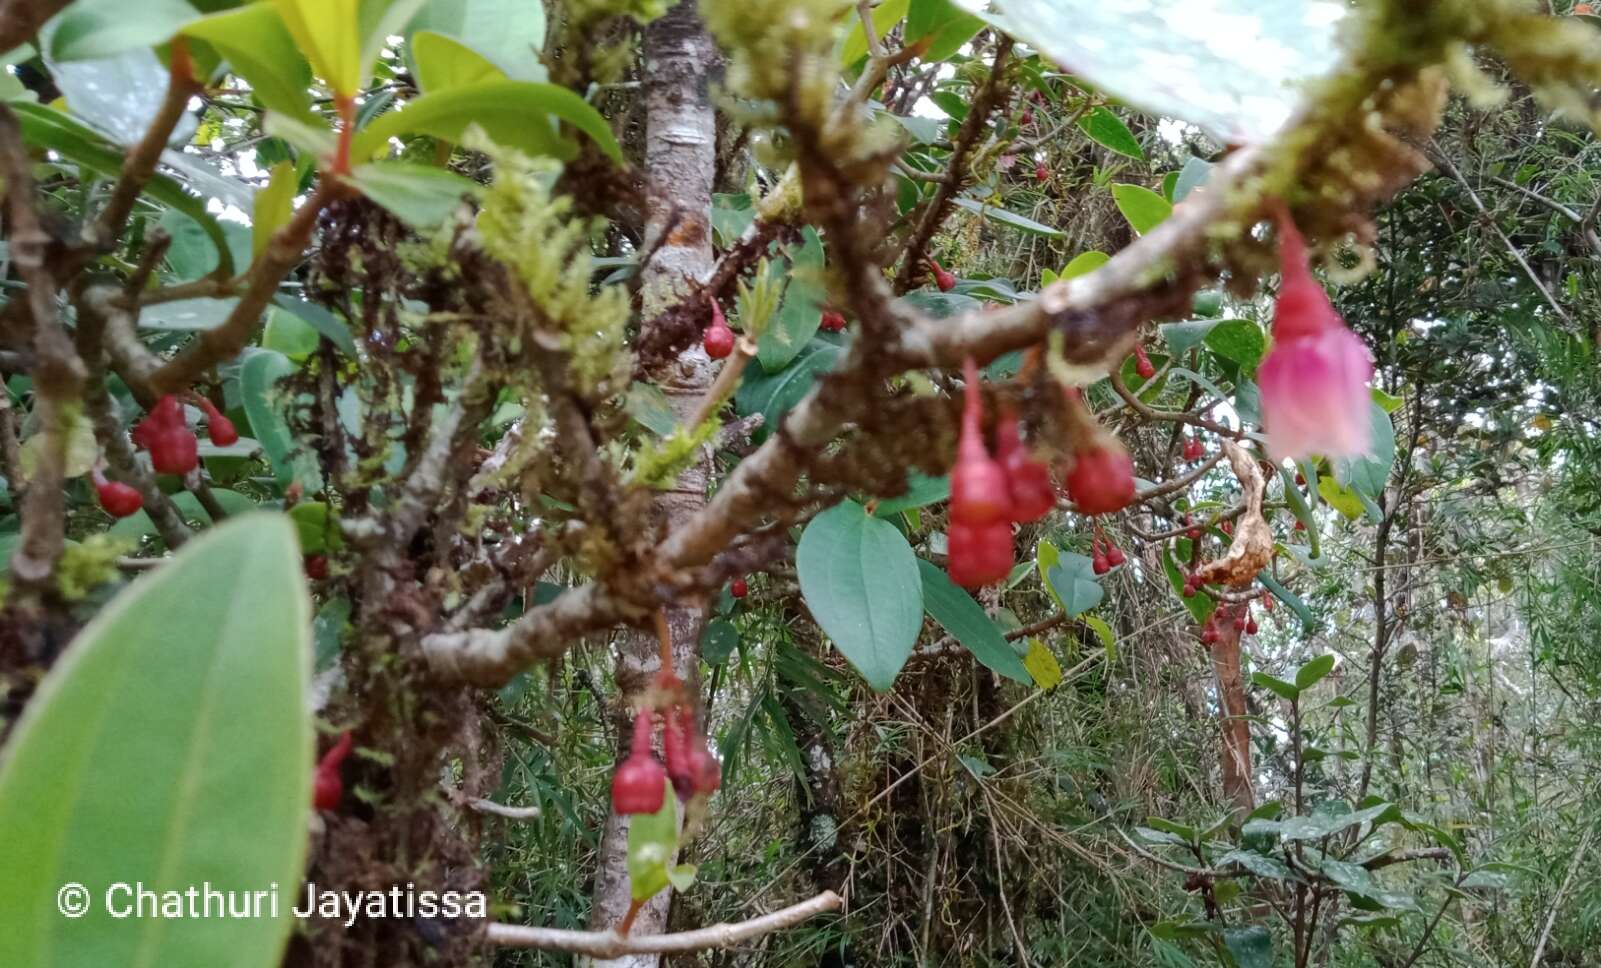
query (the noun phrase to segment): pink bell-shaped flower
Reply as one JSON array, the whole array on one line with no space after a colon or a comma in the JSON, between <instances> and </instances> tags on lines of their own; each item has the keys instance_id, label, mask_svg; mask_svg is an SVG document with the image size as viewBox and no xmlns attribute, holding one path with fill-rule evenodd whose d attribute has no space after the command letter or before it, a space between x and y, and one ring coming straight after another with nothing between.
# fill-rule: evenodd
<instances>
[{"instance_id":1,"label":"pink bell-shaped flower","mask_svg":"<svg viewBox=\"0 0 1601 968\"><path fill-rule=\"evenodd\" d=\"M1281 286L1275 309L1272 346L1257 374L1268 455L1275 461L1304 458L1317 453L1329 457L1355 456L1367 452L1371 436L1369 380L1374 375L1371 355L1359 337L1349 329L1311 273L1304 241L1287 216L1279 218Z\"/></svg>"}]
</instances>

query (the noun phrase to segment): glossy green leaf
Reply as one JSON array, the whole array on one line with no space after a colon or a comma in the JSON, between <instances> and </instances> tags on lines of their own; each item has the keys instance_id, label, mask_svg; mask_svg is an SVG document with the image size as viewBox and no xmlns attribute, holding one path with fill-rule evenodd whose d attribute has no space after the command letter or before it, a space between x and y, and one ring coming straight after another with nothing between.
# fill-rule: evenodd
<instances>
[{"instance_id":1,"label":"glossy green leaf","mask_svg":"<svg viewBox=\"0 0 1601 968\"><path fill-rule=\"evenodd\" d=\"M627 868L630 876L631 896L636 902L646 900L669 885L670 879L669 868L678 848L678 801L664 777L665 793L662 806L656 814L636 814L629 818L627 853Z\"/></svg>"},{"instance_id":2,"label":"glossy green leaf","mask_svg":"<svg viewBox=\"0 0 1601 968\"><path fill-rule=\"evenodd\" d=\"M1071 279L1086 275L1099 268L1110 260L1110 256L1103 252L1093 250L1082 253L1071 260L1063 269L1059 275L1060 279Z\"/></svg>"},{"instance_id":3,"label":"glossy green leaf","mask_svg":"<svg viewBox=\"0 0 1601 968\"><path fill-rule=\"evenodd\" d=\"M955 205L997 222L1020 230L1030 234L1053 238L1063 236L1061 231L1000 207L989 205L972 198L961 196L953 199Z\"/></svg>"},{"instance_id":4,"label":"glossy green leaf","mask_svg":"<svg viewBox=\"0 0 1601 968\"><path fill-rule=\"evenodd\" d=\"M311 793L312 735L305 699L310 673L310 610L292 527L282 515L250 514L225 524L185 546L171 562L129 584L74 640L34 694L0 757L0 850L9 873L0 882L0 964L40 968L120 964L277 966L292 924L289 910L303 871ZM120 881L164 892L205 884L222 891L280 890L278 917L166 919L112 916L105 903L109 886ZM88 912L75 920L57 910L58 890L70 882L87 889Z\"/></svg>"},{"instance_id":5,"label":"glossy green leaf","mask_svg":"<svg viewBox=\"0 0 1601 968\"><path fill-rule=\"evenodd\" d=\"M734 650L739 645L740 637L736 626L726 619L717 618L707 622L700 640L701 658L710 665L716 666L727 662Z\"/></svg>"},{"instance_id":6,"label":"glossy green leaf","mask_svg":"<svg viewBox=\"0 0 1601 968\"><path fill-rule=\"evenodd\" d=\"M307 492L314 493L321 489L321 477L315 460L300 449L284 415L287 409L286 390L277 383L295 372L296 367L285 354L266 349L249 350L240 371L240 390L242 403L253 432L272 464L278 481L284 485L297 480Z\"/></svg>"},{"instance_id":7,"label":"glossy green leaf","mask_svg":"<svg viewBox=\"0 0 1601 968\"><path fill-rule=\"evenodd\" d=\"M539 57L545 41L546 25L544 5L523 0L430 0L409 25L412 31L427 30L452 38L486 59L511 78L517 80L544 81L547 75Z\"/></svg>"},{"instance_id":8,"label":"glossy green leaf","mask_svg":"<svg viewBox=\"0 0 1601 968\"><path fill-rule=\"evenodd\" d=\"M788 283L785 287L781 306L757 339L757 360L769 375L783 370L807 345L819 329L822 307L828 296L823 283L824 254L821 240L815 229L804 229L802 243L789 249L790 268Z\"/></svg>"},{"instance_id":9,"label":"glossy green leaf","mask_svg":"<svg viewBox=\"0 0 1601 968\"><path fill-rule=\"evenodd\" d=\"M988 668L997 673L1027 685L1034 682L1020 657L1004 637L1001 630L972 596L952 582L944 570L926 560L918 559L917 566L921 574L923 606L931 617Z\"/></svg>"},{"instance_id":10,"label":"glossy green leaf","mask_svg":"<svg viewBox=\"0 0 1601 968\"><path fill-rule=\"evenodd\" d=\"M279 352L295 361L303 361L317 349L320 337L316 330L298 316L276 307L269 307L267 314L267 321L263 331L261 345L265 348Z\"/></svg>"},{"instance_id":11,"label":"glossy green leaf","mask_svg":"<svg viewBox=\"0 0 1601 968\"><path fill-rule=\"evenodd\" d=\"M1274 968L1274 956L1272 935L1268 929L1259 925L1255 926L1223 928L1222 939L1237 968Z\"/></svg>"},{"instance_id":12,"label":"glossy green leaf","mask_svg":"<svg viewBox=\"0 0 1601 968\"><path fill-rule=\"evenodd\" d=\"M1239 849L1228 852L1217 858L1215 866L1223 868L1232 864L1237 865L1254 875L1275 880L1292 881L1301 879L1282 861L1275 857L1252 850Z\"/></svg>"},{"instance_id":13,"label":"glossy green leaf","mask_svg":"<svg viewBox=\"0 0 1601 968\"><path fill-rule=\"evenodd\" d=\"M252 252L254 257L259 257L269 244L273 234L281 227L289 222L293 214L293 201L298 183L298 176L292 163L283 160L270 168L268 184L256 192L252 216Z\"/></svg>"},{"instance_id":14,"label":"glossy green leaf","mask_svg":"<svg viewBox=\"0 0 1601 968\"><path fill-rule=\"evenodd\" d=\"M1175 205L1184 200L1193 192L1204 185L1214 167L1212 163L1197 157L1190 157L1186 161L1179 173L1174 185L1172 199Z\"/></svg>"},{"instance_id":15,"label":"glossy green leaf","mask_svg":"<svg viewBox=\"0 0 1601 968\"><path fill-rule=\"evenodd\" d=\"M124 152L96 132L60 111L27 102L14 102L9 106L17 116L24 139L27 143L54 150L70 160L101 175L113 178L121 176ZM216 219L206 211L205 201L188 193L172 178L158 173L147 183L145 191L148 196L187 217L203 230L221 254L224 272L231 273L234 267L226 236Z\"/></svg>"},{"instance_id":16,"label":"glossy green leaf","mask_svg":"<svg viewBox=\"0 0 1601 968\"><path fill-rule=\"evenodd\" d=\"M1053 587L1049 578L1050 569L1054 567L1059 563L1061 556L1061 551L1048 541L1042 539L1038 543L1036 551L1036 566L1042 584L1059 609L1063 606L1061 599Z\"/></svg>"},{"instance_id":17,"label":"glossy green leaf","mask_svg":"<svg viewBox=\"0 0 1601 968\"><path fill-rule=\"evenodd\" d=\"M1115 204L1137 234L1144 235L1161 223L1171 214L1172 205L1159 194L1141 186L1119 183L1111 186Z\"/></svg>"},{"instance_id":18,"label":"glossy green leaf","mask_svg":"<svg viewBox=\"0 0 1601 968\"><path fill-rule=\"evenodd\" d=\"M138 319L138 326L142 329L185 331L202 331L214 328L222 323L238 303L238 298L217 299L209 298L196 298L156 304L142 309Z\"/></svg>"},{"instance_id":19,"label":"glossy green leaf","mask_svg":"<svg viewBox=\"0 0 1601 968\"><path fill-rule=\"evenodd\" d=\"M953 56L984 27L984 20L962 10L949 0L910 0L904 37L906 46L925 40L927 45L921 56L924 62L942 61Z\"/></svg>"},{"instance_id":20,"label":"glossy green leaf","mask_svg":"<svg viewBox=\"0 0 1601 968\"><path fill-rule=\"evenodd\" d=\"M1267 338L1261 327L1251 320L1234 319L1217 321L1216 325L1210 328L1205 337L1205 345L1219 355L1240 365L1246 373L1253 373L1267 350Z\"/></svg>"},{"instance_id":21,"label":"glossy green leaf","mask_svg":"<svg viewBox=\"0 0 1601 968\"><path fill-rule=\"evenodd\" d=\"M1287 701L1294 702L1298 701L1300 694L1300 689L1294 685L1262 672L1254 672L1251 676L1251 682L1255 685L1268 689Z\"/></svg>"},{"instance_id":22,"label":"glossy green leaf","mask_svg":"<svg viewBox=\"0 0 1601 968\"><path fill-rule=\"evenodd\" d=\"M311 119L310 98L311 67L272 3L247 3L235 9L211 15L188 24L182 31L186 36L208 43L229 63L229 70L248 81L254 95L267 109L307 121Z\"/></svg>"},{"instance_id":23,"label":"glossy green leaf","mask_svg":"<svg viewBox=\"0 0 1601 968\"><path fill-rule=\"evenodd\" d=\"M1353 491L1343 486L1332 476L1323 476L1317 482L1315 493L1326 503L1348 519L1355 520L1362 517L1364 513L1364 506L1359 496Z\"/></svg>"},{"instance_id":24,"label":"glossy green leaf","mask_svg":"<svg viewBox=\"0 0 1601 968\"><path fill-rule=\"evenodd\" d=\"M904 511L925 507L948 499L950 492L950 476L929 477L913 470L908 472L908 487L906 492L898 497L881 500L874 507L873 513L880 517L889 517Z\"/></svg>"},{"instance_id":25,"label":"glossy green leaf","mask_svg":"<svg viewBox=\"0 0 1601 968\"><path fill-rule=\"evenodd\" d=\"M872 18L877 36L881 38L886 36L892 28L907 16L911 0L884 0L873 9ZM852 12L851 19L852 26L842 45L840 63L849 66L866 57L869 49L865 32L860 18Z\"/></svg>"},{"instance_id":26,"label":"glossy green leaf","mask_svg":"<svg viewBox=\"0 0 1601 968\"><path fill-rule=\"evenodd\" d=\"M1117 652L1115 633L1109 624L1095 615L1086 614L1078 617L1094 633L1101 643L1109 663L1115 661Z\"/></svg>"},{"instance_id":27,"label":"glossy green leaf","mask_svg":"<svg viewBox=\"0 0 1601 968\"><path fill-rule=\"evenodd\" d=\"M356 166L348 180L367 197L385 208L413 227L423 229L437 228L459 208L463 197L477 194L482 188L465 177L441 168L403 162L385 162Z\"/></svg>"},{"instance_id":28,"label":"glossy green leaf","mask_svg":"<svg viewBox=\"0 0 1601 968\"><path fill-rule=\"evenodd\" d=\"M1344 5L1316 0L1235 0L1203 7L1180 2L1108 3L1103 0L994 0L1008 33L1037 48L1100 90L1156 116L1185 120L1205 128L1219 141L1252 143L1265 140L1292 115L1311 79L1334 71L1340 56L1339 34ZM992 6L987 0L960 0L963 7L978 13Z\"/></svg>"},{"instance_id":29,"label":"glossy green leaf","mask_svg":"<svg viewBox=\"0 0 1601 968\"><path fill-rule=\"evenodd\" d=\"M574 92L556 85L526 81L502 80L469 85L423 95L378 118L356 134L352 147L352 157L366 159L385 149L388 139L405 134L426 134L455 143L470 124L479 124L494 141L535 154L570 159L577 149L558 134L550 119L565 121L589 136L608 157L621 162L621 151L606 119Z\"/></svg>"},{"instance_id":30,"label":"glossy green leaf","mask_svg":"<svg viewBox=\"0 0 1601 968\"><path fill-rule=\"evenodd\" d=\"M802 534L796 552L796 566L803 598L822 629L874 690L887 690L910 654L921 629L923 610L922 580L915 555L903 535L889 522L870 517L860 505L848 500L814 517Z\"/></svg>"},{"instance_id":31,"label":"glossy green leaf","mask_svg":"<svg viewBox=\"0 0 1601 968\"><path fill-rule=\"evenodd\" d=\"M1324 678L1335 668L1335 656L1331 654L1325 654L1316 657L1303 664L1297 671L1295 677L1295 683L1298 689L1303 690L1309 689Z\"/></svg>"},{"instance_id":32,"label":"glossy green leaf","mask_svg":"<svg viewBox=\"0 0 1601 968\"><path fill-rule=\"evenodd\" d=\"M416 65L418 85L423 92L429 93L467 86L477 83L507 79L506 73L487 59L459 41L439 33L425 30L414 33L411 40L411 52Z\"/></svg>"},{"instance_id":33,"label":"glossy green leaf","mask_svg":"<svg viewBox=\"0 0 1601 968\"><path fill-rule=\"evenodd\" d=\"M831 370L845 353L839 346L814 338L788 366L774 375L763 373L759 367L747 369L743 382L735 395L735 409L742 415L762 412L765 422L752 437L759 443L776 431L784 416L809 392L818 376Z\"/></svg>"},{"instance_id":34,"label":"glossy green leaf","mask_svg":"<svg viewBox=\"0 0 1601 968\"><path fill-rule=\"evenodd\" d=\"M1393 423L1388 412L1376 402L1370 404L1371 440L1368 454L1363 456L1339 458L1334 463L1335 478L1343 485L1362 495L1375 499L1382 493L1394 463L1396 451Z\"/></svg>"},{"instance_id":35,"label":"glossy green leaf","mask_svg":"<svg viewBox=\"0 0 1601 968\"><path fill-rule=\"evenodd\" d=\"M1076 125L1091 139L1111 151L1136 160L1144 161L1146 156L1138 141L1121 118L1105 107L1097 107L1080 117Z\"/></svg>"},{"instance_id":36,"label":"glossy green leaf","mask_svg":"<svg viewBox=\"0 0 1601 968\"><path fill-rule=\"evenodd\" d=\"M348 326L330 312L322 307L298 298L281 293L273 299L274 305L300 318L347 355L352 357L356 355L355 345Z\"/></svg>"},{"instance_id":37,"label":"glossy green leaf","mask_svg":"<svg viewBox=\"0 0 1601 968\"><path fill-rule=\"evenodd\" d=\"M131 16L125 0L77 0L54 20L49 43L49 55L58 62L110 57L131 49L150 47L166 42L185 24L199 17L198 11L184 0L142 0L135 16Z\"/></svg>"},{"instance_id":38,"label":"glossy green leaf","mask_svg":"<svg viewBox=\"0 0 1601 968\"><path fill-rule=\"evenodd\" d=\"M1070 552L1061 552L1057 564L1047 570L1047 580L1068 615L1077 616L1094 607L1101 601L1104 591L1095 579L1091 560L1085 556Z\"/></svg>"}]
</instances>

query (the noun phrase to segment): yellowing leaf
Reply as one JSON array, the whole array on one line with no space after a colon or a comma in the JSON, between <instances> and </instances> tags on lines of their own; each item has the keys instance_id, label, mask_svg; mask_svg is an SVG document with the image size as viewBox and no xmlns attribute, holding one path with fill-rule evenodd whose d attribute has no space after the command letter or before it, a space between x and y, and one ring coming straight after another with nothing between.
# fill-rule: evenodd
<instances>
[{"instance_id":1,"label":"yellowing leaf","mask_svg":"<svg viewBox=\"0 0 1601 968\"><path fill-rule=\"evenodd\" d=\"M1319 477L1317 489L1318 493L1327 504L1349 519L1353 520L1362 517L1364 513L1364 507L1360 499L1354 491L1339 484L1332 475L1324 474Z\"/></svg>"},{"instance_id":2,"label":"yellowing leaf","mask_svg":"<svg viewBox=\"0 0 1601 968\"><path fill-rule=\"evenodd\" d=\"M285 159L271 168L268 184L256 192L252 226L252 256L258 258L266 248L274 232L289 221L293 212L292 202L299 180L293 163Z\"/></svg>"},{"instance_id":3,"label":"yellowing leaf","mask_svg":"<svg viewBox=\"0 0 1601 968\"><path fill-rule=\"evenodd\" d=\"M1023 659L1024 665L1038 685L1045 690L1053 689L1061 682L1063 677L1061 668L1054 654L1037 638L1030 638L1028 650Z\"/></svg>"},{"instance_id":4,"label":"yellowing leaf","mask_svg":"<svg viewBox=\"0 0 1601 968\"><path fill-rule=\"evenodd\" d=\"M1108 662L1116 661L1116 654L1115 634L1112 629L1104 620L1092 615L1079 616L1095 633L1102 643Z\"/></svg>"}]
</instances>

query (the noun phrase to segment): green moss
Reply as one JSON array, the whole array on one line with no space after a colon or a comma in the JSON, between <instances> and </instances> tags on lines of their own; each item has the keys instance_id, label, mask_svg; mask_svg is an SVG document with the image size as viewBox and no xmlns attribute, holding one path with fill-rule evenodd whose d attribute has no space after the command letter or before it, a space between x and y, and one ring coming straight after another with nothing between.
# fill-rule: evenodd
<instances>
[{"instance_id":1,"label":"green moss","mask_svg":"<svg viewBox=\"0 0 1601 968\"><path fill-rule=\"evenodd\" d=\"M80 601L97 587L117 577L117 559L132 549L133 543L125 539L112 537L106 533L87 536L82 542L70 543L65 547L56 569L57 591L66 601Z\"/></svg>"}]
</instances>

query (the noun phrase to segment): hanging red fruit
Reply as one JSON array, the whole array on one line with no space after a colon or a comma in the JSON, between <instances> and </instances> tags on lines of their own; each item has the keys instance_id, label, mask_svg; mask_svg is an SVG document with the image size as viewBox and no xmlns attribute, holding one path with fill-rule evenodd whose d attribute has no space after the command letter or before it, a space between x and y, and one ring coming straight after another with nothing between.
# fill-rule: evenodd
<instances>
[{"instance_id":1,"label":"hanging red fruit","mask_svg":"<svg viewBox=\"0 0 1601 968\"><path fill-rule=\"evenodd\" d=\"M174 396L168 395L161 398L134 430L132 436L135 443L147 449L150 453L152 465L158 473L181 475L186 474L198 465L198 442L193 432L189 430L185 422L182 406Z\"/></svg>"},{"instance_id":2,"label":"hanging red fruit","mask_svg":"<svg viewBox=\"0 0 1601 968\"><path fill-rule=\"evenodd\" d=\"M322 757L315 768L313 802L315 808L321 810L331 810L336 808L342 797L343 789L340 766L352 748L352 733L345 731L334 745Z\"/></svg>"},{"instance_id":3,"label":"hanging red fruit","mask_svg":"<svg viewBox=\"0 0 1601 968\"><path fill-rule=\"evenodd\" d=\"M1199 460L1204 456L1205 451L1204 447L1197 437L1186 437L1183 447L1182 457L1185 461L1190 462Z\"/></svg>"},{"instance_id":4,"label":"hanging red fruit","mask_svg":"<svg viewBox=\"0 0 1601 968\"><path fill-rule=\"evenodd\" d=\"M125 518L139 511L142 507L142 497L135 488L123 482L108 480L97 467L92 473L92 482L96 492L98 503L107 513L117 518Z\"/></svg>"},{"instance_id":5,"label":"hanging red fruit","mask_svg":"<svg viewBox=\"0 0 1601 968\"><path fill-rule=\"evenodd\" d=\"M1037 162L1035 173L1036 180L1041 183L1049 182L1050 176L1050 171L1045 161L1041 160Z\"/></svg>"},{"instance_id":6,"label":"hanging red fruit","mask_svg":"<svg viewBox=\"0 0 1601 968\"><path fill-rule=\"evenodd\" d=\"M1260 365L1257 376L1268 456L1277 462L1287 458L1299 459L1317 454L1333 457L1360 455L1368 450L1371 436L1370 399L1367 383L1374 371L1371 356L1363 341L1349 329L1311 273L1304 240L1286 213L1278 219L1281 284L1275 307L1272 348Z\"/></svg>"},{"instance_id":7,"label":"hanging red fruit","mask_svg":"<svg viewBox=\"0 0 1601 968\"><path fill-rule=\"evenodd\" d=\"M1012 503L1008 478L1003 466L990 456L983 439L982 395L976 361L969 357L964 364L964 404L956 462L951 475L950 515L953 522L976 525L1010 521L1012 515Z\"/></svg>"},{"instance_id":8,"label":"hanging red fruit","mask_svg":"<svg viewBox=\"0 0 1601 968\"><path fill-rule=\"evenodd\" d=\"M233 423L207 398L196 394L196 398L207 419L207 432L212 442L219 446L228 446L238 441L239 436Z\"/></svg>"},{"instance_id":9,"label":"hanging red fruit","mask_svg":"<svg viewBox=\"0 0 1601 968\"><path fill-rule=\"evenodd\" d=\"M1013 521L1027 523L1040 519L1056 505L1047 465L1031 457L1020 438L1019 421L1015 413L1003 408L997 422L997 459L1006 473Z\"/></svg>"},{"instance_id":10,"label":"hanging red fruit","mask_svg":"<svg viewBox=\"0 0 1601 968\"><path fill-rule=\"evenodd\" d=\"M943 292L949 292L957 286L957 279L953 274L945 270L936 259L929 258L928 262L938 288Z\"/></svg>"},{"instance_id":11,"label":"hanging red fruit","mask_svg":"<svg viewBox=\"0 0 1601 968\"><path fill-rule=\"evenodd\" d=\"M1005 519L984 524L969 524L953 521L947 530L947 571L952 581L963 588L974 589L1005 579L1010 573L1014 565L1013 537L1010 524Z\"/></svg>"},{"instance_id":12,"label":"hanging red fruit","mask_svg":"<svg viewBox=\"0 0 1601 968\"><path fill-rule=\"evenodd\" d=\"M1096 441L1074 453L1072 466L1066 477L1068 495L1080 512L1088 516L1115 512L1130 504L1135 494L1132 459L1120 443L1110 435L1100 434Z\"/></svg>"},{"instance_id":13,"label":"hanging red fruit","mask_svg":"<svg viewBox=\"0 0 1601 968\"><path fill-rule=\"evenodd\" d=\"M1103 551L1099 538L1093 538L1092 543L1092 570L1097 575L1102 575L1109 571L1111 566L1106 555Z\"/></svg>"},{"instance_id":14,"label":"hanging red fruit","mask_svg":"<svg viewBox=\"0 0 1601 968\"><path fill-rule=\"evenodd\" d=\"M1126 563L1126 557L1124 553L1120 548L1108 541L1106 554L1109 564L1113 567L1118 567Z\"/></svg>"},{"instance_id":15,"label":"hanging red fruit","mask_svg":"<svg viewBox=\"0 0 1601 968\"><path fill-rule=\"evenodd\" d=\"M847 322L844 316L837 312L830 310L822 313L819 326L824 332L837 333L842 331L846 328Z\"/></svg>"},{"instance_id":16,"label":"hanging red fruit","mask_svg":"<svg viewBox=\"0 0 1601 968\"><path fill-rule=\"evenodd\" d=\"M649 710L641 710L636 716L630 755L615 769L612 785L612 804L614 812L625 815L638 814L653 814L660 810L665 799L666 771L651 749L653 731L652 714Z\"/></svg>"},{"instance_id":17,"label":"hanging red fruit","mask_svg":"<svg viewBox=\"0 0 1601 968\"><path fill-rule=\"evenodd\" d=\"M738 599L743 599L748 593L748 584L745 578L741 577L733 579L730 585L730 593L733 598Z\"/></svg>"},{"instance_id":18,"label":"hanging red fruit","mask_svg":"<svg viewBox=\"0 0 1601 968\"><path fill-rule=\"evenodd\" d=\"M1135 372L1142 380L1148 380L1155 376L1156 371L1142 344L1137 343L1134 348L1133 354L1135 358Z\"/></svg>"},{"instance_id":19,"label":"hanging red fruit","mask_svg":"<svg viewBox=\"0 0 1601 968\"><path fill-rule=\"evenodd\" d=\"M703 334L703 347L708 356L713 359L722 359L728 357L734 349L736 335L728 325L721 309L715 298L709 297L713 318Z\"/></svg>"}]
</instances>

